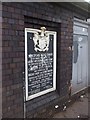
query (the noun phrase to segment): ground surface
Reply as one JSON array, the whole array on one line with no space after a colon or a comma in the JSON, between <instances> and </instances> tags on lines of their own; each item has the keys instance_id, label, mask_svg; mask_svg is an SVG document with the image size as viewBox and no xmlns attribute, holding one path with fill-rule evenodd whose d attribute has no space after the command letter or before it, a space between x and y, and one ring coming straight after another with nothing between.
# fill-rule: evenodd
<instances>
[{"instance_id":1,"label":"ground surface","mask_svg":"<svg viewBox=\"0 0 90 120\"><path fill-rule=\"evenodd\" d=\"M67 107L65 111L61 111L60 113L55 114L53 118L89 118L89 112L88 108L89 110L90 98L89 100L90 94L84 94L86 95L81 95L80 98L81 99L79 99L69 107L68 108Z\"/></svg>"}]
</instances>

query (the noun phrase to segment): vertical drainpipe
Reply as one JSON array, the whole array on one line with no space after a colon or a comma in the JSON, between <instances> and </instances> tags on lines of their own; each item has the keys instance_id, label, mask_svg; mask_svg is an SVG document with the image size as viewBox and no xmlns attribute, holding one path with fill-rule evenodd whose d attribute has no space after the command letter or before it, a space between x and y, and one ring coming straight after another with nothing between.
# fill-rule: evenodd
<instances>
[{"instance_id":1,"label":"vertical drainpipe","mask_svg":"<svg viewBox=\"0 0 90 120\"><path fill-rule=\"evenodd\" d=\"M26 118L26 106L25 101L26 103L25 99L26 101L25 89L25 72L23 72L23 93L24 105L24 109L23 107L24 111L24 116L23 114L24 118Z\"/></svg>"}]
</instances>

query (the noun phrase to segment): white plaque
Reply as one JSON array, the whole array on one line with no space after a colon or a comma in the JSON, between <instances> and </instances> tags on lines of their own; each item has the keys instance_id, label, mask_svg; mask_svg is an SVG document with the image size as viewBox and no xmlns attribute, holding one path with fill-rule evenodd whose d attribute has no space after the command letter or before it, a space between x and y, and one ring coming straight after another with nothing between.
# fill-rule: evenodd
<instances>
[{"instance_id":1,"label":"white plaque","mask_svg":"<svg viewBox=\"0 0 90 120\"><path fill-rule=\"evenodd\" d=\"M26 91L26 101L27 101L40 96L53 91L56 90L56 32L54 31L47 31L45 27L41 27L40 31L39 29L25 28L25 73Z\"/></svg>"}]
</instances>

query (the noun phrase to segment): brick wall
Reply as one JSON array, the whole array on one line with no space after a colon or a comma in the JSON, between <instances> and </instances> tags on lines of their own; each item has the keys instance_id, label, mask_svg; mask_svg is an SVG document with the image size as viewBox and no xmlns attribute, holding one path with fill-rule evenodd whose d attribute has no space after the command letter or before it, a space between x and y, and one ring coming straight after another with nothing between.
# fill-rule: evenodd
<instances>
[{"instance_id":1,"label":"brick wall","mask_svg":"<svg viewBox=\"0 0 90 120\"><path fill-rule=\"evenodd\" d=\"M2 4L0 2L0 120L2 116Z\"/></svg>"},{"instance_id":2,"label":"brick wall","mask_svg":"<svg viewBox=\"0 0 90 120\"><path fill-rule=\"evenodd\" d=\"M3 59L2 64L2 79L3 94L2 98L3 102L2 104L3 110L2 109L3 115L3 117L10 117L12 118L23 117L23 84L22 73L24 69L24 38L23 34L24 26L24 16L19 12L22 10L18 9L18 8L11 6L15 4L13 2L12 5L8 3L5 3L5 5L3 5L3 10L2 15L3 19L2 28L3 28L2 35L3 33L2 40L3 40L2 45L2 50L3 54L2 55Z\"/></svg>"},{"instance_id":3,"label":"brick wall","mask_svg":"<svg viewBox=\"0 0 90 120\"><path fill-rule=\"evenodd\" d=\"M3 109L2 110L3 114L3 118L9 117L10 118L22 118L24 114L24 105L23 84L23 74L22 74L24 70L24 47L25 43L24 28L27 27L38 28L42 25L47 26L48 30L55 30L58 32L57 45L57 75L57 91L52 92L32 100L25 102L26 112L26 117L48 117L52 115L55 111L54 107L58 102L58 104L62 104L65 100L61 98L68 98L68 91L69 83L71 79L72 75L72 53L73 52L69 51L69 47L72 46L73 34L73 21L74 13L70 10L68 10L56 5L54 5L51 3L10 3L6 2L8 3L3 3L2 22L2 51L2 55L3 59L2 64L2 82L3 92L2 101L3 101L2 105ZM79 16L78 12L77 15L75 12L75 16Z\"/></svg>"}]
</instances>

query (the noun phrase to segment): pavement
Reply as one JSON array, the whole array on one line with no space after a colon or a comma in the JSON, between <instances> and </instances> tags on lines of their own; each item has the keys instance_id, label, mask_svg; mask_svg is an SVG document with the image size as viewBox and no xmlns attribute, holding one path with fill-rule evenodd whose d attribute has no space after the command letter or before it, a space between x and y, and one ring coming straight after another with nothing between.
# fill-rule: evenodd
<instances>
[{"instance_id":1,"label":"pavement","mask_svg":"<svg viewBox=\"0 0 90 120\"><path fill-rule=\"evenodd\" d=\"M53 118L88 118L88 120L90 119L89 112L88 107L89 109L90 98L89 100L90 96L90 93L86 93L85 95L81 95L79 99L74 102L74 103L69 106L70 107L65 106L65 109L58 113L53 116Z\"/></svg>"}]
</instances>

